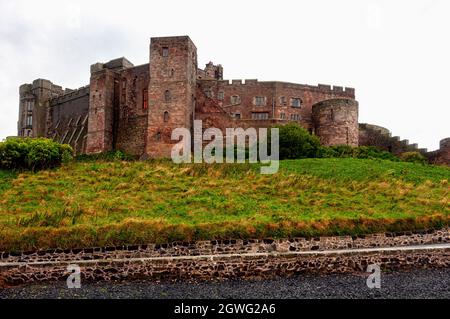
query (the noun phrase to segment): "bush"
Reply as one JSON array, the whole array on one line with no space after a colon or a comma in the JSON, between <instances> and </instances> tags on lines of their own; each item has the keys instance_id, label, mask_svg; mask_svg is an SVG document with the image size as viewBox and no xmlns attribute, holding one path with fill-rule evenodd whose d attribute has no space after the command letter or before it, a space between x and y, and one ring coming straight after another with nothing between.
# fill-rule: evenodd
<instances>
[{"instance_id":1,"label":"bush","mask_svg":"<svg viewBox=\"0 0 450 319\"><path fill-rule=\"evenodd\" d=\"M403 161L408 162L418 163L422 164L426 164L427 162L427 160L421 153L413 151L414 152L405 152L400 155L400 157Z\"/></svg>"},{"instance_id":2,"label":"bush","mask_svg":"<svg viewBox=\"0 0 450 319\"><path fill-rule=\"evenodd\" d=\"M68 144L60 144L50 139L42 138L30 139L32 138L10 138L5 141L0 143L0 168L9 169L26 169L37 170L51 168L61 165L61 163L66 162L72 159L73 149Z\"/></svg>"},{"instance_id":3,"label":"bush","mask_svg":"<svg viewBox=\"0 0 450 319\"><path fill-rule=\"evenodd\" d=\"M308 131L296 124L292 123L287 125L279 126L274 126L279 129L279 153L280 159L289 159L312 158L317 157L320 147L320 143L319 139L315 136L311 135Z\"/></svg>"},{"instance_id":4,"label":"bush","mask_svg":"<svg viewBox=\"0 0 450 319\"><path fill-rule=\"evenodd\" d=\"M373 146L365 146L353 147L346 145L339 145L337 146L333 146L327 147L323 146L320 148L318 157L325 158L347 158L372 159L381 159L395 161L399 161L399 159L390 152L383 151Z\"/></svg>"},{"instance_id":5,"label":"bush","mask_svg":"<svg viewBox=\"0 0 450 319\"><path fill-rule=\"evenodd\" d=\"M353 157L357 158L366 159L381 159L395 161L399 161L399 158L389 152L381 150L379 148L372 146L360 146L353 149Z\"/></svg>"}]
</instances>

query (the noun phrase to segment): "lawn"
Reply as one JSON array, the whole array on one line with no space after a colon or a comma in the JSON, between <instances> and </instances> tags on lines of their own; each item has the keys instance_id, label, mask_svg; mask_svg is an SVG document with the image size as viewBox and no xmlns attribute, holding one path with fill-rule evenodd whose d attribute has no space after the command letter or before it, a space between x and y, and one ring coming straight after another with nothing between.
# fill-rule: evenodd
<instances>
[{"instance_id":1,"label":"lawn","mask_svg":"<svg viewBox=\"0 0 450 319\"><path fill-rule=\"evenodd\" d=\"M156 242L187 241L203 239L283 237L358 234L389 231L401 231L442 227L450 225L449 168L391 161L350 159L313 159L282 161L279 173L272 175L260 175L258 165L242 164L215 165L197 164L176 165L169 161L126 162L122 161L76 161L54 170L19 173L0 171L0 250L32 250L40 248L58 248L104 246Z\"/></svg>"}]
</instances>

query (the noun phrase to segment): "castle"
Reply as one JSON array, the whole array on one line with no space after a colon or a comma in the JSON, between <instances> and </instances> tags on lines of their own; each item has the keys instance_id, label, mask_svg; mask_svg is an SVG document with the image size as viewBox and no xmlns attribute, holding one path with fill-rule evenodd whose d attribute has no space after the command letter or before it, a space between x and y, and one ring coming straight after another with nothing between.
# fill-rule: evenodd
<instances>
[{"instance_id":1,"label":"castle","mask_svg":"<svg viewBox=\"0 0 450 319\"><path fill-rule=\"evenodd\" d=\"M450 160L450 139L441 140L441 149L430 152L391 135L387 129L373 125L358 123L358 103L355 99L355 89L321 84L315 86L282 82L263 82L256 80L223 80L223 67L209 62L203 70L197 67L197 48L188 36L151 38L150 47L150 62L136 67L124 57L104 63L92 64L90 84L75 90L65 89L43 78L20 86L20 96L18 130L18 136L48 137L71 145L77 154L90 154L118 150L141 157L169 157L172 147L177 141L171 140L172 130L179 127L192 129L194 120L203 120L203 130L212 127L221 128L225 133L225 128L241 127L245 129L251 127L258 128L291 122L296 122L318 137L323 145L373 145L397 154L407 151L418 151L427 156L430 162L448 164Z\"/></svg>"}]
</instances>

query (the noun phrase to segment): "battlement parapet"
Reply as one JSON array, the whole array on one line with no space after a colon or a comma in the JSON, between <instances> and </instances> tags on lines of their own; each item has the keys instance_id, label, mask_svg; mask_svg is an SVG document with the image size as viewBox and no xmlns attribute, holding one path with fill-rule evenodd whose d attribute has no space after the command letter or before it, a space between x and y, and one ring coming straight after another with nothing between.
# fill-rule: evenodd
<instances>
[{"instance_id":1,"label":"battlement parapet","mask_svg":"<svg viewBox=\"0 0 450 319\"><path fill-rule=\"evenodd\" d=\"M134 67L133 63L132 63L127 59L124 57L120 57L122 58L113 59L106 63L102 63L98 62L94 64L91 65L90 69L90 73L93 74L102 71L103 69L107 69L115 71L119 71L130 68Z\"/></svg>"},{"instance_id":2,"label":"battlement parapet","mask_svg":"<svg viewBox=\"0 0 450 319\"><path fill-rule=\"evenodd\" d=\"M354 88L338 86L334 86L322 84L318 84L317 87L312 87L315 88L316 88L321 91L326 91L338 93L348 93L349 95L353 95L355 94L355 90Z\"/></svg>"},{"instance_id":3,"label":"battlement parapet","mask_svg":"<svg viewBox=\"0 0 450 319\"><path fill-rule=\"evenodd\" d=\"M88 85L74 90L68 89L66 89L64 94L58 96L51 99L51 103L52 105L61 104L67 102L71 100L77 99L84 96L89 95L90 91L90 86Z\"/></svg>"},{"instance_id":4,"label":"battlement parapet","mask_svg":"<svg viewBox=\"0 0 450 319\"><path fill-rule=\"evenodd\" d=\"M20 96L22 96L29 93L32 93L32 88L33 88L32 84L24 84L19 87L19 92Z\"/></svg>"},{"instance_id":5,"label":"battlement parapet","mask_svg":"<svg viewBox=\"0 0 450 319\"><path fill-rule=\"evenodd\" d=\"M275 85L285 87L283 86L301 89L313 90L332 93L346 93L347 95L354 96L355 92L354 88L339 86L334 86L322 84L319 84L316 86L286 82L274 81L260 81L257 79L234 79L230 80L224 79L226 80L219 80L218 83L225 85L253 85L257 84L266 85ZM205 79L206 81L213 79ZM203 79L200 80L203 81Z\"/></svg>"}]
</instances>

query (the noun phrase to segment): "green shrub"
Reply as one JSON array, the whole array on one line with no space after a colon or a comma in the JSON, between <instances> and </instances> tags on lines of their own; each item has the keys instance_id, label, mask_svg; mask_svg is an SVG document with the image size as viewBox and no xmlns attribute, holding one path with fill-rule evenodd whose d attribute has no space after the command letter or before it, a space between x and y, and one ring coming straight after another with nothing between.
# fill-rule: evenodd
<instances>
[{"instance_id":1,"label":"green shrub","mask_svg":"<svg viewBox=\"0 0 450 319\"><path fill-rule=\"evenodd\" d=\"M32 138L10 138L5 141L0 143L0 168L9 169L26 169L37 170L50 168L58 166L72 159L73 150L69 145L57 143L50 139L42 138L30 139Z\"/></svg>"},{"instance_id":2,"label":"green shrub","mask_svg":"<svg viewBox=\"0 0 450 319\"><path fill-rule=\"evenodd\" d=\"M274 126L279 129L279 153L280 159L289 159L312 158L317 157L320 149L320 143L319 139L315 136L311 135L308 131L296 124L292 123L287 125L279 126Z\"/></svg>"},{"instance_id":3,"label":"green shrub","mask_svg":"<svg viewBox=\"0 0 450 319\"><path fill-rule=\"evenodd\" d=\"M415 163L426 164L427 162L427 160L421 153L413 151L411 152L405 152L400 155L400 157L403 161L407 162L411 162Z\"/></svg>"},{"instance_id":4,"label":"green shrub","mask_svg":"<svg viewBox=\"0 0 450 319\"><path fill-rule=\"evenodd\" d=\"M395 161L399 161L399 159L390 152L383 151L373 146L365 146L353 147L346 145L339 145L337 146L329 146L331 147L322 146L319 151L318 157L325 158L348 158L371 159L381 159Z\"/></svg>"},{"instance_id":5,"label":"green shrub","mask_svg":"<svg viewBox=\"0 0 450 319\"><path fill-rule=\"evenodd\" d=\"M353 149L353 157L355 158L368 159L382 159L394 161L399 161L399 158L389 152L381 150L379 148L372 146L360 146Z\"/></svg>"}]
</instances>

